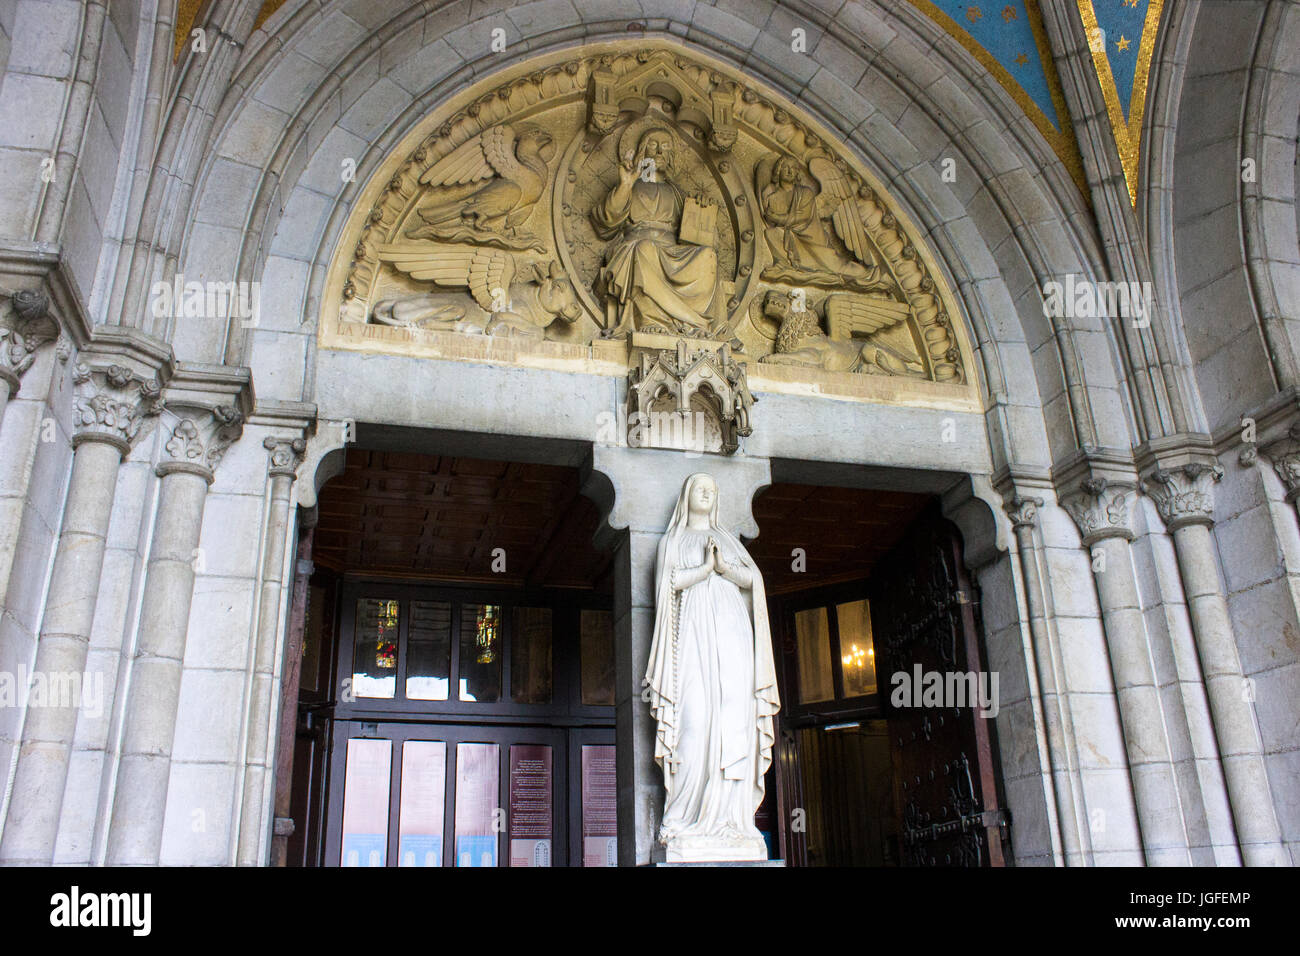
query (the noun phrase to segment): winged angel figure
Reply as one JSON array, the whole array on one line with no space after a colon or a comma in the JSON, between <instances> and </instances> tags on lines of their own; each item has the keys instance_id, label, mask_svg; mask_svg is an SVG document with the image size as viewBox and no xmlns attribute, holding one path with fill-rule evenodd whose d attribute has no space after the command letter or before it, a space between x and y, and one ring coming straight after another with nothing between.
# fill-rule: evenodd
<instances>
[{"instance_id":1,"label":"winged angel figure","mask_svg":"<svg viewBox=\"0 0 1300 956\"><path fill-rule=\"evenodd\" d=\"M408 238L484 244L503 249L523 250L531 248L544 251L535 236L522 229L550 179L548 164L554 153L553 136L539 128L498 124L460 145L425 172L418 182L431 189L429 199L415 212L422 222L406 232Z\"/></svg>"},{"instance_id":2,"label":"winged angel figure","mask_svg":"<svg viewBox=\"0 0 1300 956\"><path fill-rule=\"evenodd\" d=\"M445 293L427 293L387 299L375 304L374 319L383 324L439 330L539 338L557 317L571 323L580 316L580 306L573 285L558 262L521 262L508 250L422 242L381 245L378 251L380 259L413 278L450 289L468 290L482 314L473 313L460 296L450 297Z\"/></svg>"},{"instance_id":3,"label":"winged angel figure","mask_svg":"<svg viewBox=\"0 0 1300 956\"><path fill-rule=\"evenodd\" d=\"M858 203L855 185L828 157L815 157L808 162L808 173L791 155L765 159L755 166L756 190L767 229L765 236L775 263L763 270L762 279L825 287L848 287L861 291L890 287L889 279L875 258Z\"/></svg>"}]
</instances>

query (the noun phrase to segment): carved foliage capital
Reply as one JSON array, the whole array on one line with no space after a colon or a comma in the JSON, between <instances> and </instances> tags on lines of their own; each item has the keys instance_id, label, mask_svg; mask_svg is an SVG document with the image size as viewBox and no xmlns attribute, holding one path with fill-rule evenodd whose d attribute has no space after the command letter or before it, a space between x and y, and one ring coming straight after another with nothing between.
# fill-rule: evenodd
<instances>
[{"instance_id":1,"label":"carved foliage capital","mask_svg":"<svg viewBox=\"0 0 1300 956\"><path fill-rule=\"evenodd\" d=\"M179 470L195 472L211 479L211 472L216 468L228 447L242 435L243 414L235 405L209 406L168 404L167 408L177 418L164 445L164 460L159 466L160 475Z\"/></svg>"},{"instance_id":2,"label":"carved foliage capital","mask_svg":"<svg viewBox=\"0 0 1300 956\"><path fill-rule=\"evenodd\" d=\"M1211 524L1213 520L1213 484L1223 477L1223 469L1217 465L1194 462L1173 469L1156 468L1144 483L1142 490L1151 497L1168 529L1172 531L1189 524Z\"/></svg>"},{"instance_id":3,"label":"carved foliage capital","mask_svg":"<svg viewBox=\"0 0 1300 956\"><path fill-rule=\"evenodd\" d=\"M1112 484L1102 477L1090 477L1081 482L1075 492L1063 498L1062 503L1078 527L1085 547L1109 537L1123 537L1130 540L1135 536L1132 529L1129 498L1133 490L1130 486Z\"/></svg>"},{"instance_id":4,"label":"carved foliage capital","mask_svg":"<svg viewBox=\"0 0 1300 956\"><path fill-rule=\"evenodd\" d=\"M286 476L292 479L303 459L306 449L306 440L301 438L266 437L263 442L263 447L269 452L269 471L272 476Z\"/></svg>"},{"instance_id":5,"label":"carved foliage capital","mask_svg":"<svg viewBox=\"0 0 1300 956\"><path fill-rule=\"evenodd\" d=\"M1260 447L1260 452L1271 461L1275 471L1286 487L1288 500L1294 501L1300 494L1300 420L1292 425L1284 437Z\"/></svg>"},{"instance_id":6,"label":"carved foliage capital","mask_svg":"<svg viewBox=\"0 0 1300 956\"><path fill-rule=\"evenodd\" d=\"M1005 501L1004 507L1014 527L1017 531L1023 528L1031 528L1036 524L1038 510L1044 503L1041 498L1021 496L1017 494Z\"/></svg>"},{"instance_id":7,"label":"carved foliage capital","mask_svg":"<svg viewBox=\"0 0 1300 956\"><path fill-rule=\"evenodd\" d=\"M59 338L60 334L57 324L48 312L49 298L42 290L19 290L8 295L8 316L0 325L0 378L8 379L13 385L32 366L38 347Z\"/></svg>"},{"instance_id":8,"label":"carved foliage capital","mask_svg":"<svg viewBox=\"0 0 1300 956\"><path fill-rule=\"evenodd\" d=\"M125 453L138 435L145 417L158 414L162 406L162 389L157 380L144 378L128 367L114 364L95 368L80 362L72 370L75 385L74 410L75 441L104 440L118 445Z\"/></svg>"}]
</instances>

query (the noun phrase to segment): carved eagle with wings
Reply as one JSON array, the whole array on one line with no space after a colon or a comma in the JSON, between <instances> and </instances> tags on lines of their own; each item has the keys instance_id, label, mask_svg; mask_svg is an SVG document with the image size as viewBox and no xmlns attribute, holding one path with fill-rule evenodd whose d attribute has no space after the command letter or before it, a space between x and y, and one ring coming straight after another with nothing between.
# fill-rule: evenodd
<instances>
[{"instance_id":1,"label":"carved eagle with wings","mask_svg":"<svg viewBox=\"0 0 1300 956\"><path fill-rule=\"evenodd\" d=\"M541 128L499 124L461 144L426 171L418 182L429 189L429 195L416 212L423 224L407 231L408 238L429 238L455 242L472 242L519 250L540 247L534 237L520 230L546 187L549 177L548 163L555 153L552 135Z\"/></svg>"}]
</instances>

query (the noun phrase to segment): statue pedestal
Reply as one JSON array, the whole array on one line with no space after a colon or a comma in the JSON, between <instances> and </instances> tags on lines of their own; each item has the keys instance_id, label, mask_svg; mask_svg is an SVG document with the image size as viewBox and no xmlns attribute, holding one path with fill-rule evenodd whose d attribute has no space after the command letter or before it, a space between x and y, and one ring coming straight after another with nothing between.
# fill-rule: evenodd
<instances>
[{"instance_id":1,"label":"statue pedestal","mask_svg":"<svg viewBox=\"0 0 1300 956\"><path fill-rule=\"evenodd\" d=\"M646 865L652 867L786 867L785 860L752 860L750 861L724 861L702 862L652 862Z\"/></svg>"},{"instance_id":2,"label":"statue pedestal","mask_svg":"<svg viewBox=\"0 0 1300 956\"><path fill-rule=\"evenodd\" d=\"M672 864L753 863L762 864L769 862L767 858L768 850L766 842L760 837L751 838L690 836L672 839L665 848L665 863Z\"/></svg>"},{"instance_id":3,"label":"statue pedestal","mask_svg":"<svg viewBox=\"0 0 1300 956\"><path fill-rule=\"evenodd\" d=\"M680 342L685 343L688 350L692 352L702 350L717 351L727 344L721 340L707 338L694 338L672 333L653 333L636 331L631 334L629 345L634 350L677 352Z\"/></svg>"}]
</instances>

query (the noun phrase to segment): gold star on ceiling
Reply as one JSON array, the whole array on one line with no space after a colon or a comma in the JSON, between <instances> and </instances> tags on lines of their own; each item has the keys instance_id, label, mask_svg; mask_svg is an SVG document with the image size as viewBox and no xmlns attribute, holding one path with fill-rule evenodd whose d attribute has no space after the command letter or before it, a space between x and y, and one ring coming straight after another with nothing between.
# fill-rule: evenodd
<instances>
[{"instance_id":1,"label":"gold star on ceiling","mask_svg":"<svg viewBox=\"0 0 1300 956\"><path fill-rule=\"evenodd\" d=\"M972 23L974 23L982 17L982 13L978 6L972 6L967 7L966 14L966 18Z\"/></svg>"},{"instance_id":2,"label":"gold star on ceiling","mask_svg":"<svg viewBox=\"0 0 1300 956\"><path fill-rule=\"evenodd\" d=\"M1009 22L1018 18L1017 13L1014 7L1010 5L1003 8L1001 15L1005 22Z\"/></svg>"},{"instance_id":3,"label":"gold star on ceiling","mask_svg":"<svg viewBox=\"0 0 1300 956\"><path fill-rule=\"evenodd\" d=\"M1117 43L1117 49L1121 52L1126 51L1130 45L1130 41L1122 35Z\"/></svg>"},{"instance_id":4,"label":"gold star on ceiling","mask_svg":"<svg viewBox=\"0 0 1300 956\"><path fill-rule=\"evenodd\" d=\"M1018 65L1023 66L1028 63L1028 59L1027 55L1022 52L1014 58L1014 62Z\"/></svg>"}]
</instances>

